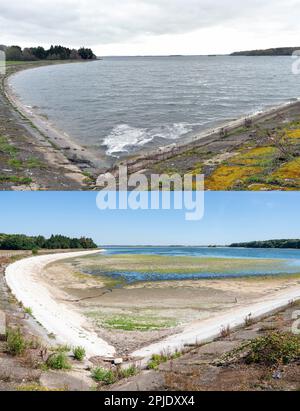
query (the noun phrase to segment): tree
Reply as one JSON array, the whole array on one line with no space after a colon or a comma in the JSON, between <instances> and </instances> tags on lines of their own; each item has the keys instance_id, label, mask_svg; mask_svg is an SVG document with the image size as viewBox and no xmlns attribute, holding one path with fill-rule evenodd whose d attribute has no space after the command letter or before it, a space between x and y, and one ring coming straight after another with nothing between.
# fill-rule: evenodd
<instances>
[{"instance_id":1,"label":"tree","mask_svg":"<svg viewBox=\"0 0 300 411\"><path fill-rule=\"evenodd\" d=\"M32 49L28 48L25 48L22 53L22 60L27 61L33 61L37 60L36 56L32 53Z\"/></svg>"},{"instance_id":2,"label":"tree","mask_svg":"<svg viewBox=\"0 0 300 411\"><path fill-rule=\"evenodd\" d=\"M9 60L14 61L18 61L22 60L22 49L18 46L11 46L6 49L6 59Z\"/></svg>"},{"instance_id":3,"label":"tree","mask_svg":"<svg viewBox=\"0 0 300 411\"><path fill-rule=\"evenodd\" d=\"M65 236L59 235L53 235L48 239L46 239L42 236L33 237L29 237L25 235L12 235L0 234L0 249L5 250L27 250L50 249L92 249L97 248L97 246L92 239L83 237L79 239L77 238L70 238Z\"/></svg>"},{"instance_id":4,"label":"tree","mask_svg":"<svg viewBox=\"0 0 300 411\"><path fill-rule=\"evenodd\" d=\"M79 56L83 59L86 60L96 59L96 57L91 49L82 47L78 51Z\"/></svg>"},{"instance_id":5,"label":"tree","mask_svg":"<svg viewBox=\"0 0 300 411\"><path fill-rule=\"evenodd\" d=\"M35 59L41 60L46 59L47 55L47 54L46 50L42 47L39 46L39 47L32 48L30 49L32 54L37 58Z\"/></svg>"},{"instance_id":6,"label":"tree","mask_svg":"<svg viewBox=\"0 0 300 411\"><path fill-rule=\"evenodd\" d=\"M77 50L75 49L73 49L70 54L70 59L72 60L76 60L81 58Z\"/></svg>"},{"instance_id":7,"label":"tree","mask_svg":"<svg viewBox=\"0 0 300 411\"><path fill-rule=\"evenodd\" d=\"M42 46L26 48L22 51L21 47L17 46L13 46L7 47L3 45L0 45L0 50L6 52L6 56L7 60L18 61L23 61L46 60L44 59L53 60L66 60L73 59L71 60L83 59L85 60L96 59L96 57L91 49L82 47L80 50L72 49L59 45L51 46L49 50L45 50Z\"/></svg>"}]
</instances>

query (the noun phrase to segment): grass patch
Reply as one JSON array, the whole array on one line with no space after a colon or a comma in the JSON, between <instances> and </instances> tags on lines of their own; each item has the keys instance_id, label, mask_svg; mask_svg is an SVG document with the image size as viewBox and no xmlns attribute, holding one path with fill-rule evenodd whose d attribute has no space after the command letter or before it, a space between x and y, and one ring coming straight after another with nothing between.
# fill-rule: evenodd
<instances>
[{"instance_id":1,"label":"grass patch","mask_svg":"<svg viewBox=\"0 0 300 411\"><path fill-rule=\"evenodd\" d=\"M71 369L71 366L65 352L58 352L51 354L47 360L46 364L50 369L57 370L67 370Z\"/></svg>"},{"instance_id":2,"label":"grass patch","mask_svg":"<svg viewBox=\"0 0 300 411\"><path fill-rule=\"evenodd\" d=\"M9 160L8 159L8 164L9 166L14 168L17 169L21 169L23 165L22 161L14 158Z\"/></svg>"},{"instance_id":3,"label":"grass patch","mask_svg":"<svg viewBox=\"0 0 300 411\"><path fill-rule=\"evenodd\" d=\"M16 329L9 329L7 330L6 339L7 352L11 355L16 356L21 356L26 350L28 346L28 344L26 340L22 334L20 329Z\"/></svg>"},{"instance_id":4,"label":"grass patch","mask_svg":"<svg viewBox=\"0 0 300 411\"><path fill-rule=\"evenodd\" d=\"M88 316L95 319L99 321L102 326L106 328L113 329L128 331L142 331L142 332L158 330L170 328L177 325L177 321L169 318L161 318L153 316L126 315L118 315L107 318L99 318L98 312L93 312L88 314Z\"/></svg>"},{"instance_id":5,"label":"grass patch","mask_svg":"<svg viewBox=\"0 0 300 411\"><path fill-rule=\"evenodd\" d=\"M73 349L73 353L75 360L79 361L83 361L86 355L86 352L84 348L79 346Z\"/></svg>"},{"instance_id":6,"label":"grass patch","mask_svg":"<svg viewBox=\"0 0 300 411\"><path fill-rule=\"evenodd\" d=\"M4 137L0 137L0 152L4 153L5 154L12 155L16 155L17 151L18 151L17 148L10 144L6 138Z\"/></svg>"},{"instance_id":7,"label":"grass patch","mask_svg":"<svg viewBox=\"0 0 300 411\"><path fill-rule=\"evenodd\" d=\"M260 337L250 342L250 348L249 352L246 356L245 360L247 364L260 364L268 366L277 366L281 364L287 364L300 359L300 337L291 333L287 333L273 332L264 337Z\"/></svg>"},{"instance_id":8,"label":"grass patch","mask_svg":"<svg viewBox=\"0 0 300 411\"><path fill-rule=\"evenodd\" d=\"M284 260L266 259L248 259L238 258L234 259L226 258L203 257L170 256L148 255L116 255L112 256L103 256L89 257L82 260L85 268L98 275L107 276L111 273L127 273L156 274L205 274L210 273L217 274L253 271L260 271L265 272L272 271L285 272L288 268Z\"/></svg>"},{"instance_id":9,"label":"grass patch","mask_svg":"<svg viewBox=\"0 0 300 411\"><path fill-rule=\"evenodd\" d=\"M101 383L105 385L111 385L122 379L129 378L138 374L140 370L134 365L130 365L132 366L122 369L119 367L115 369L106 369L101 367L97 367L92 370L92 378L97 382Z\"/></svg>"},{"instance_id":10,"label":"grass patch","mask_svg":"<svg viewBox=\"0 0 300 411\"><path fill-rule=\"evenodd\" d=\"M92 377L96 382L100 382L106 385L110 385L115 383L117 380L117 375L112 370L108 370L100 367L98 367L92 370Z\"/></svg>"},{"instance_id":11,"label":"grass patch","mask_svg":"<svg viewBox=\"0 0 300 411\"><path fill-rule=\"evenodd\" d=\"M147 365L148 369L156 369L162 364L175 359L180 358L182 354L178 351L177 351L173 354L165 353L157 354L153 354L150 360Z\"/></svg>"},{"instance_id":12,"label":"grass patch","mask_svg":"<svg viewBox=\"0 0 300 411\"><path fill-rule=\"evenodd\" d=\"M127 368L125 368L120 371L120 374L121 378L129 378L138 374L139 373L139 369L134 365L131 366Z\"/></svg>"},{"instance_id":13,"label":"grass patch","mask_svg":"<svg viewBox=\"0 0 300 411\"><path fill-rule=\"evenodd\" d=\"M28 177L23 177L4 175L0 175L0 182L8 182L17 184L21 184L28 185L28 184L32 183L32 179Z\"/></svg>"},{"instance_id":14,"label":"grass patch","mask_svg":"<svg viewBox=\"0 0 300 411\"><path fill-rule=\"evenodd\" d=\"M33 157L29 158L26 162L26 167L31 169L34 168L42 168L44 165L39 159Z\"/></svg>"},{"instance_id":15,"label":"grass patch","mask_svg":"<svg viewBox=\"0 0 300 411\"><path fill-rule=\"evenodd\" d=\"M24 313L30 316L34 315L33 314L33 312L31 308L29 307L25 307L24 309Z\"/></svg>"}]
</instances>

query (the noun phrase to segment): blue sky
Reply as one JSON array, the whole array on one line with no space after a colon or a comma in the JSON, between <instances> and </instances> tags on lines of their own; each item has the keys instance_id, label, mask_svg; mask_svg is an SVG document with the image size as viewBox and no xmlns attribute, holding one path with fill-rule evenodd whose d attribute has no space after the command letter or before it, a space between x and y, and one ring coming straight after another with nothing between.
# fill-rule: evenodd
<instances>
[{"instance_id":1,"label":"blue sky","mask_svg":"<svg viewBox=\"0 0 300 411\"><path fill-rule=\"evenodd\" d=\"M299 215L300 193L296 192L257 192L206 192L205 197L205 217L200 221L189 222L185 220L185 211L164 210L156 211L118 211L99 211L96 206L96 193L92 192L0 192L0 232L9 233L21 233L31 235L41 234L47 236L60 233L70 236L79 236L84 235L94 238L98 244L143 245L147 244L160 245L177 244L192 245L227 244L238 241L259 240L279 238L300 238L300 220Z\"/></svg>"}]
</instances>

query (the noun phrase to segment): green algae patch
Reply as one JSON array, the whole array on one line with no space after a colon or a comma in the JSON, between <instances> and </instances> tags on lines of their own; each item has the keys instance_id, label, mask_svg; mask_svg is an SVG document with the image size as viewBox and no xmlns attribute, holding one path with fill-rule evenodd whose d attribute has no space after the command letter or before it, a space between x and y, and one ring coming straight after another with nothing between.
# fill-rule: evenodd
<instances>
[{"instance_id":1,"label":"green algae patch","mask_svg":"<svg viewBox=\"0 0 300 411\"><path fill-rule=\"evenodd\" d=\"M141 332L162 330L175 327L177 325L177 321L175 319L162 317L154 314L150 315L137 313L127 314L108 315L104 315L98 311L95 311L87 313L87 317L93 320L97 325L107 329L111 329L127 331L141 331Z\"/></svg>"},{"instance_id":2,"label":"green algae patch","mask_svg":"<svg viewBox=\"0 0 300 411\"><path fill-rule=\"evenodd\" d=\"M285 260L277 259L226 258L204 257L169 256L151 255L113 255L111 256L99 256L82 259L81 269L100 275L109 275L112 273L128 273L132 272L141 273L145 273L170 274L168 273L181 274L214 273L215 274L252 271L258 271L283 270L286 268L285 264Z\"/></svg>"}]
</instances>

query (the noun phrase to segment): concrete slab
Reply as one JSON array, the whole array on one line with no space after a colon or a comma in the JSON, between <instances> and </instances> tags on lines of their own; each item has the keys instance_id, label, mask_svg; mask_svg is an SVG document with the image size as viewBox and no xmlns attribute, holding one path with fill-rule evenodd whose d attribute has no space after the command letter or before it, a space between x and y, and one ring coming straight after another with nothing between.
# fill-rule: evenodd
<instances>
[{"instance_id":1,"label":"concrete slab","mask_svg":"<svg viewBox=\"0 0 300 411\"><path fill-rule=\"evenodd\" d=\"M6 316L4 312L2 311L0 311L0 340L4 340L6 336Z\"/></svg>"}]
</instances>

